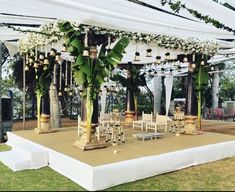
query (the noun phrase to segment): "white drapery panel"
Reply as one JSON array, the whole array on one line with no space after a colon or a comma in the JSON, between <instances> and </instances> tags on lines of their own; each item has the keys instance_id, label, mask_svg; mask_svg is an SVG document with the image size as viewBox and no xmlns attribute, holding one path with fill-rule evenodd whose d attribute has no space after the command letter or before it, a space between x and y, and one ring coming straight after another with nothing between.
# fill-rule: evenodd
<instances>
[{"instance_id":1,"label":"white drapery panel","mask_svg":"<svg viewBox=\"0 0 235 192\"><path fill-rule=\"evenodd\" d=\"M104 114L105 112L106 103L107 89L103 86L102 85L101 99L101 110L100 114Z\"/></svg>"},{"instance_id":2,"label":"white drapery panel","mask_svg":"<svg viewBox=\"0 0 235 192\"><path fill-rule=\"evenodd\" d=\"M108 0L110 1L98 0L94 1L72 0L65 1L59 0L30 0L26 4L24 0L1 0L0 12L4 13L34 16L55 18L74 21L82 23L123 30L128 31L141 32L153 34L159 34L174 35L180 37L195 37L207 39L220 38L234 38L233 34L222 30L220 30L206 24L195 22L164 13L160 11L155 10L133 3L123 0Z\"/></svg>"},{"instance_id":3,"label":"white drapery panel","mask_svg":"<svg viewBox=\"0 0 235 192\"><path fill-rule=\"evenodd\" d=\"M165 78L165 83L164 81L166 93L165 96L166 102L165 100L166 104L165 108L167 117L168 115L170 104L172 91L173 83L173 75L167 75Z\"/></svg>"}]
</instances>

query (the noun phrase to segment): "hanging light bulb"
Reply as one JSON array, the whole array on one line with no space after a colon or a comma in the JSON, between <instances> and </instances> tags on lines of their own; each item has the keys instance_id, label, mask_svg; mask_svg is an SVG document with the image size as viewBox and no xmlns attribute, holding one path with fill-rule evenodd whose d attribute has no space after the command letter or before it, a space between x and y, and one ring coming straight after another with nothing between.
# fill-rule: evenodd
<instances>
[{"instance_id":1,"label":"hanging light bulb","mask_svg":"<svg viewBox=\"0 0 235 192\"><path fill-rule=\"evenodd\" d=\"M29 66L27 65L26 64L24 70L27 71L29 71Z\"/></svg>"},{"instance_id":2,"label":"hanging light bulb","mask_svg":"<svg viewBox=\"0 0 235 192\"><path fill-rule=\"evenodd\" d=\"M61 89L58 93L58 96L62 96L62 92Z\"/></svg>"},{"instance_id":3,"label":"hanging light bulb","mask_svg":"<svg viewBox=\"0 0 235 192\"><path fill-rule=\"evenodd\" d=\"M146 51L146 57L152 57L152 53L151 55L152 49L148 48Z\"/></svg>"},{"instance_id":4,"label":"hanging light bulb","mask_svg":"<svg viewBox=\"0 0 235 192\"><path fill-rule=\"evenodd\" d=\"M156 62L157 64L161 64L161 56L157 56L156 58Z\"/></svg>"},{"instance_id":5,"label":"hanging light bulb","mask_svg":"<svg viewBox=\"0 0 235 192\"><path fill-rule=\"evenodd\" d=\"M67 52L67 48L66 44L63 44L61 51L62 52Z\"/></svg>"},{"instance_id":6,"label":"hanging light bulb","mask_svg":"<svg viewBox=\"0 0 235 192\"><path fill-rule=\"evenodd\" d=\"M139 59L140 53L139 52L135 52L135 56L133 61L140 61L140 57Z\"/></svg>"},{"instance_id":7,"label":"hanging light bulb","mask_svg":"<svg viewBox=\"0 0 235 192\"><path fill-rule=\"evenodd\" d=\"M211 71L214 71L214 67L212 65L211 67Z\"/></svg>"},{"instance_id":8,"label":"hanging light bulb","mask_svg":"<svg viewBox=\"0 0 235 192\"><path fill-rule=\"evenodd\" d=\"M165 59L166 61L170 60L170 53L168 51L165 55Z\"/></svg>"},{"instance_id":9,"label":"hanging light bulb","mask_svg":"<svg viewBox=\"0 0 235 192\"><path fill-rule=\"evenodd\" d=\"M52 89L55 90L56 90L57 86L56 88L56 84L53 84Z\"/></svg>"},{"instance_id":10,"label":"hanging light bulb","mask_svg":"<svg viewBox=\"0 0 235 192\"><path fill-rule=\"evenodd\" d=\"M194 68L196 67L196 64L194 63L192 63L191 67Z\"/></svg>"}]
</instances>

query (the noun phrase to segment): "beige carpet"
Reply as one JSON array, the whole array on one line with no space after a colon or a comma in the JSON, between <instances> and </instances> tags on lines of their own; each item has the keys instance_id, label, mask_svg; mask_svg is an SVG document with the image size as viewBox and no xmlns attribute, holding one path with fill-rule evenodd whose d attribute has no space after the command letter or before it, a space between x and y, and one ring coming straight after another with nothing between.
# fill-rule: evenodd
<instances>
[{"instance_id":1,"label":"beige carpet","mask_svg":"<svg viewBox=\"0 0 235 192\"><path fill-rule=\"evenodd\" d=\"M130 128L124 129L125 134L127 139L126 143L115 146L110 145L107 148L89 151L83 151L73 146L73 144L77 138L77 131L75 127L74 128L66 128L60 129L56 132L48 134L38 134L33 131L35 130L15 131L14 133L27 139L40 144L44 146L72 157L90 165L94 166L126 160L148 156L161 154L174 151L179 150L211 144L235 140L235 136L228 135L215 133L204 132L204 134L191 136L187 135L177 136L169 133L164 135L164 137L160 139L152 140L140 141L133 137L133 134L139 133L142 131L134 130L134 131ZM114 150L118 151L115 155Z\"/></svg>"}]
</instances>

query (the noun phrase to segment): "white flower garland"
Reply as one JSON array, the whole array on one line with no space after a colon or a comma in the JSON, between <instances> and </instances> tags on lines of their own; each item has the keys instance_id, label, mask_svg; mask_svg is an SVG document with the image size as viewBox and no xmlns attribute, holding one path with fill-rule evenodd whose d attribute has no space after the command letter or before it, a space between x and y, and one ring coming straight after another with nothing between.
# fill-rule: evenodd
<instances>
[{"instance_id":1,"label":"white flower garland","mask_svg":"<svg viewBox=\"0 0 235 192\"><path fill-rule=\"evenodd\" d=\"M219 46L217 42L213 41L200 40L196 38L189 38L185 39L176 37L175 36L159 35L139 33L134 32L129 32L104 28L95 26L84 25L80 25L76 23L72 23L75 30L80 30L83 34L89 28L93 29L97 34L108 34L117 37L127 37L131 40L138 41L136 42L150 43L155 42L158 46L163 48L175 50L179 49L185 52L194 52L203 54L207 54L211 56L218 52ZM54 22L45 24L40 27L38 32L30 32L26 34L26 36L20 39L20 43L19 52L25 52L37 46L43 46L47 43L49 44L53 42L56 42L62 38L64 34L60 32L58 25L59 21Z\"/></svg>"}]
</instances>

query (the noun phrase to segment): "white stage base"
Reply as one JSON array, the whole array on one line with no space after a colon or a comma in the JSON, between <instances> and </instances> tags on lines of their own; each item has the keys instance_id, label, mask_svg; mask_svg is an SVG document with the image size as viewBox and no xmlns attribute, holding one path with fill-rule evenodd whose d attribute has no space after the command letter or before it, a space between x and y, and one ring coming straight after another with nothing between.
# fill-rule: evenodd
<instances>
[{"instance_id":1,"label":"white stage base","mask_svg":"<svg viewBox=\"0 0 235 192\"><path fill-rule=\"evenodd\" d=\"M34 144L48 151L49 163L49 167L62 174L86 189L91 191L105 189L117 185L149 177L160 174L177 170L191 166L209 162L229 157L235 156L235 141L227 141L229 142L224 142L197 147L152 156L148 156L135 159L117 162L93 167L80 161L38 144ZM34 143L30 141L18 136L13 133L8 133L8 144L12 144L24 142Z\"/></svg>"},{"instance_id":2,"label":"white stage base","mask_svg":"<svg viewBox=\"0 0 235 192\"><path fill-rule=\"evenodd\" d=\"M48 150L39 146L36 144L28 141L22 138L22 139L12 133L8 132L8 137L10 138L6 144L12 147L11 151L0 152L0 161L2 162L14 171L19 171L27 169L37 169L48 165Z\"/></svg>"}]
</instances>

